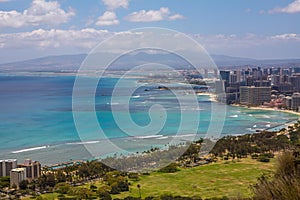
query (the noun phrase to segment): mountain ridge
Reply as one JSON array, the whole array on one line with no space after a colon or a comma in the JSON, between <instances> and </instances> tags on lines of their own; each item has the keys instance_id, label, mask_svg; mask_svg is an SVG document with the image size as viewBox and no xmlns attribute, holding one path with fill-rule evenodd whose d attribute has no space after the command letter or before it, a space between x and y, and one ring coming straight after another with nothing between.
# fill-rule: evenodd
<instances>
[{"instance_id":1,"label":"mountain ridge","mask_svg":"<svg viewBox=\"0 0 300 200\"><path fill-rule=\"evenodd\" d=\"M0 64L0 71L4 71L8 72L12 71L26 71L30 72L35 71L77 71L84 60L88 54L73 54L71 55L57 55L41 57L22 61ZM277 66L283 66L289 67L296 66L300 66L300 59L262 59L262 60L250 58L237 57L225 55L211 55L211 57L216 64L220 68L233 68L241 66L259 66L263 67L270 66L276 67ZM153 62L159 60L166 64L178 69L181 68L183 69L188 68L188 63L183 61L178 58L167 55L161 54L150 54L143 52L128 56L122 59L121 57L114 63L118 66L117 69L122 69L123 66L125 70L127 66L134 65L138 65L141 61L146 62Z\"/></svg>"}]
</instances>

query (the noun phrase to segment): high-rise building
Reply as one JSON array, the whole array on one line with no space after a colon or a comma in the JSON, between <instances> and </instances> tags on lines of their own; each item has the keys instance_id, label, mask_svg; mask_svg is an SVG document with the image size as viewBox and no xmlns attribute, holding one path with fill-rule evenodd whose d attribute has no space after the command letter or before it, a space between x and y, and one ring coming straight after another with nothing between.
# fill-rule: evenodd
<instances>
[{"instance_id":1,"label":"high-rise building","mask_svg":"<svg viewBox=\"0 0 300 200\"><path fill-rule=\"evenodd\" d=\"M240 89L240 104L251 106L256 106L263 105L263 103L268 102L270 102L271 98L271 88L269 87L263 87L245 86L241 86Z\"/></svg>"},{"instance_id":2,"label":"high-rise building","mask_svg":"<svg viewBox=\"0 0 300 200\"><path fill-rule=\"evenodd\" d=\"M253 78L256 80L261 80L263 75L262 70L261 72L260 68L253 70Z\"/></svg>"},{"instance_id":3,"label":"high-rise building","mask_svg":"<svg viewBox=\"0 0 300 200\"><path fill-rule=\"evenodd\" d=\"M230 75L230 71L220 71L220 75L223 81L226 81L224 82L228 84L229 83Z\"/></svg>"},{"instance_id":4,"label":"high-rise building","mask_svg":"<svg viewBox=\"0 0 300 200\"><path fill-rule=\"evenodd\" d=\"M246 76L245 81L246 86L253 86L254 82L254 80L252 76Z\"/></svg>"},{"instance_id":5,"label":"high-rise building","mask_svg":"<svg viewBox=\"0 0 300 200\"><path fill-rule=\"evenodd\" d=\"M294 73L300 73L300 67L294 67Z\"/></svg>"},{"instance_id":6,"label":"high-rise building","mask_svg":"<svg viewBox=\"0 0 300 200\"><path fill-rule=\"evenodd\" d=\"M230 84L233 84L238 82L237 79L237 75L235 74L230 74L229 80Z\"/></svg>"},{"instance_id":7,"label":"high-rise building","mask_svg":"<svg viewBox=\"0 0 300 200\"><path fill-rule=\"evenodd\" d=\"M15 168L17 168L17 160L15 159L9 159L7 160L0 160L0 177L7 176L11 175L10 174L10 171Z\"/></svg>"},{"instance_id":8,"label":"high-rise building","mask_svg":"<svg viewBox=\"0 0 300 200\"><path fill-rule=\"evenodd\" d=\"M19 183L22 181L27 179L26 174L26 168L15 168L10 171L10 186L12 187L17 186L15 187L19 188Z\"/></svg>"},{"instance_id":9,"label":"high-rise building","mask_svg":"<svg viewBox=\"0 0 300 200\"><path fill-rule=\"evenodd\" d=\"M290 78L290 82L294 88L293 87L294 91L299 92L300 92L300 76L291 76Z\"/></svg>"},{"instance_id":10,"label":"high-rise building","mask_svg":"<svg viewBox=\"0 0 300 200\"><path fill-rule=\"evenodd\" d=\"M242 74L240 70L236 70L235 72L234 70L234 74L235 74L237 78L237 82L241 82L242 80Z\"/></svg>"},{"instance_id":11,"label":"high-rise building","mask_svg":"<svg viewBox=\"0 0 300 200\"><path fill-rule=\"evenodd\" d=\"M254 84L255 87L270 87L271 85L270 81L266 80L257 80L259 81L255 81Z\"/></svg>"},{"instance_id":12,"label":"high-rise building","mask_svg":"<svg viewBox=\"0 0 300 200\"><path fill-rule=\"evenodd\" d=\"M271 81L272 85L277 86L281 85L280 84L280 75L272 75L271 77Z\"/></svg>"},{"instance_id":13,"label":"high-rise building","mask_svg":"<svg viewBox=\"0 0 300 200\"><path fill-rule=\"evenodd\" d=\"M26 176L29 181L30 181L39 177L40 177L41 173L41 165L40 163L36 161L32 161L31 159L26 159L24 163L23 164L19 164L18 167L22 168L26 168Z\"/></svg>"},{"instance_id":14,"label":"high-rise building","mask_svg":"<svg viewBox=\"0 0 300 200\"><path fill-rule=\"evenodd\" d=\"M286 108L291 109L292 105L292 98L289 96L288 96L284 98L284 103L286 107Z\"/></svg>"},{"instance_id":15,"label":"high-rise building","mask_svg":"<svg viewBox=\"0 0 300 200\"><path fill-rule=\"evenodd\" d=\"M283 93L288 94L286 93L290 94L293 93L293 86L290 84L292 83L286 82L285 83L281 83L278 87L278 91L281 93Z\"/></svg>"},{"instance_id":16,"label":"high-rise building","mask_svg":"<svg viewBox=\"0 0 300 200\"><path fill-rule=\"evenodd\" d=\"M300 111L299 106L300 108L300 93L294 93L292 96L292 100L291 104L292 110L299 111Z\"/></svg>"}]
</instances>

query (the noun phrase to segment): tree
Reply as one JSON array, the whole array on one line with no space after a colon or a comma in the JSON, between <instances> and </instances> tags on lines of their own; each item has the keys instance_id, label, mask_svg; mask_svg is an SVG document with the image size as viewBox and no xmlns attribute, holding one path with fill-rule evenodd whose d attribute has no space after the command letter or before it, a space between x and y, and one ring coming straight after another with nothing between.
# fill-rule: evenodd
<instances>
[{"instance_id":1,"label":"tree","mask_svg":"<svg viewBox=\"0 0 300 200\"><path fill-rule=\"evenodd\" d=\"M19 184L19 188L22 190L26 190L29 182L27 181L29 180L22 180Z\"/></svg>"},{"instance_id":2,"label":"tree","mask_svg":"<svg viewBox=\"0 0 300 200\"><path fill-rule=\"evenodd\" d=\"M3 188L11 186L10 185L10 177L8 176L4 176L6 177L0 177L0 189Z\"/></svg>"},{"instance_id":3,"label":"tree","mask_svg":"<svg viewBox=\"0 0 300 200\"><path fill-rule=\"evenodd\" d=\"M62 182L66 182L66 176L62 170L58 170L56 174L56 179L58 183Z\"/></svg>"},{"instance_id":4,"label":"tree","mask_svg":"<svg viewBox=\"0 0 300 200\"><path fill-rule=\"evenodd\" d=\"M56 184L54 190L59 193L62 194L67 194L69 192L71 188L69 184L65 183L61 183L63 182Z\"/></svg>"},{"instance_id":5,"label":"tree","mask_svg":"<svg viewBox=\"0 0 300 200\"><path fill-rule=\"evenodd\" d=\"M139 198L141 198L141 185L139 183L137 186L139 193Z\"/></svg>"},{"instance_id":6,"label":"tree","mask_svg":"<svg viewBox=\"0 0 300 200\"><path fill-rule=\"evenodd\" d=\"M85 188L76 188L75 192L76 196L80 199L87 199L91 198L93 194L89 189Z\"/></svg>"},{"instance_id":7,"label":"tree","mask_svg":"<svg viewBox=\"0 0 300 200\"><path fill-rule=\"evenodd\" d=\"M54 187L56 183L55 181L55 177L53 173L50 173L46 175L46 185L50 187Z\"/></svg>"}]
</instances>

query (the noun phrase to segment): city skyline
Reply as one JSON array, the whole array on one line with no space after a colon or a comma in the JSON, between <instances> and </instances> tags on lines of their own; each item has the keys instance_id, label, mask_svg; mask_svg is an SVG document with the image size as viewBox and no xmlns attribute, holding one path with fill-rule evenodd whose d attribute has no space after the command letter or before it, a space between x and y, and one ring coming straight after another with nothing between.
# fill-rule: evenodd
<instances>
[{"instance_id":1,"label":"city skyline","mask_svg":"<svg viewBox=\"0 0 300 200\"><path fill-rule=\"evenodd\" d=\"M197 41L207 49L210 54L221 54L225 55L261 59L290 58L299 58L300 54L298 50L300 46L300 27L296 25L300 18L300 0L290 0L261 2L257 0L246 3L234 0L225 3L217 1L193 1L183 4L178 0L169 1L121 0L95 0L87 2L65 0L61 1L31 0L25 0L21 2L13 0L0 0L0 58L2 63L53 55L87 53L100 42L107 38L116 34L128 33L130 29L145 27L159 27L173 29L185 33Z\"/></svg>"}]
</instances>

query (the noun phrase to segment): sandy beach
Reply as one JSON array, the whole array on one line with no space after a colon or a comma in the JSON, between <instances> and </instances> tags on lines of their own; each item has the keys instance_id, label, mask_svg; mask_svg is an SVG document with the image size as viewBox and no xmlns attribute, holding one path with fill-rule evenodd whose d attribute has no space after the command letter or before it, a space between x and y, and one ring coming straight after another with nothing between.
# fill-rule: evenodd
<instances>
[{"instance_id":1,"label":"sandy beach","mask_svg":"<svg viewBox=\"0 0 300 200\"><path fill-rule=\"evenodd\" d=\"M216 95L212 93L202 92L204 93L197 93L198 96L209 96L209 101L215 102L219 102L216 100Z\"/></svg>"},{"instance_id":2,"label":"sandy beach","mask_svg":"<svg viewBox=\"0 0 300 200\"><path fill-rule=\"evenodd\" d=\"M245 106L238 104L232 104L231 106L243 107L248 109L259 110L275 111L283 112L291 114L298 115L300 119L300 112L296 112L291 110L285 110L274 108L265 107L261 106L257 107L251 107Z\"/></svg>"}]
</instances>

